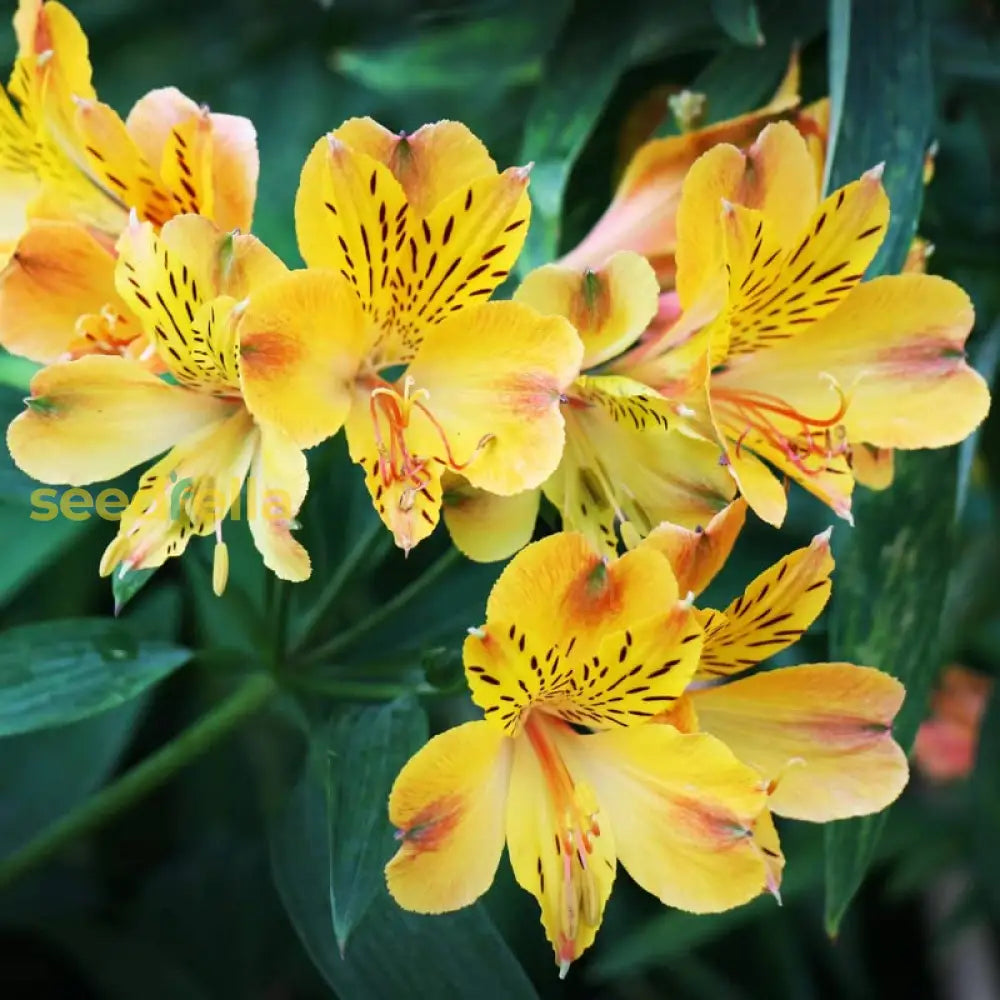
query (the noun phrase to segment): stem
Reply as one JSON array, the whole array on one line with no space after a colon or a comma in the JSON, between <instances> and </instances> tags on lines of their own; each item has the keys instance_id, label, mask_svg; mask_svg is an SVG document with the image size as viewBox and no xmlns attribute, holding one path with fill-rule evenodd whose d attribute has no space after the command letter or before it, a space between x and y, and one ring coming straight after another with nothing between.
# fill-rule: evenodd
<instances>
[{"instance_id":1,"label":"stem","mask_svg":"<svg viewBox=\"0 0 1000 1000\"><path fill-rule=\"evenodd\" d=\"M250 677L240 688L166 745L40 833L26 845L0 862L0 888L44 862L61 849L79 837L95 830L165 782L176 772L199 757L227 735L249 716L263 707L277 690L274 680L268 674Z\"/></svg>"},{"instance_id":2,"label":"stem","mask_svg":"<svg viewBox=\"0 0 1000 1000\"><path fill-rule=\"evenodd\" d=\"M343 631L328 641L314 648L303 660L308 663L327 658L348 647L360 637L379 626L416 597L431 586L458 561L460 554L456 548L450 548L418 578L353 626Z\"/></svg>"},{"instance_id":3,"label":"stem","mask_svg":"<svg viewBox=\"0 0 1000 1000\"><path fill-rule=\"evenodd\" d=\"M329 578L325 586L313 605L304 616L294 648L298 651L302 650L315 636L325 614L336 602L346 585L352 578L356 570L366 557L373 554L380 546L375 543L388 542L391 537L378 518L373 518L366 529L360 534L353 546Z\"/></svg>"}]
</instances>

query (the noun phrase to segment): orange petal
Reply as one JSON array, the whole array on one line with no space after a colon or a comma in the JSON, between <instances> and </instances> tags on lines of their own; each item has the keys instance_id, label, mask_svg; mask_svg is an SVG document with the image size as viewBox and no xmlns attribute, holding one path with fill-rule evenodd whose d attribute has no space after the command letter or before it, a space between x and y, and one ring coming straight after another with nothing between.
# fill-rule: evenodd
<instances>
[{"instance_id":1,"label":"orange petal","mask_svg":"<svg viewBox=\"0 0 1000 1000\"><path fill-rule=\"evenodd\" d=\"M658 285L654 273L644 258L631 252L619 252L599 266L578 270L565 265L546 265L529 273L515 293L514 300L532 307L544 314L563 316L573 324L584 344L584 356L580 367L589 369L611 359L635 342L656 314L659 303Z\"/></svg>"},{"instance_id":2,"label":"orange petal","mask_svg":"<svg viewBox=\"0 0 1000 1000\"><path fill-rule=\"evenodd\" d=\"M280 426L301 447L311 447L338 431L347 417L353 396L354 380L369 345L366 323L357 299L348 283L335 273L317 270L296 271L255 291L237 326L240 346L242 392L248 406L258 420Z\"/></svg>"},{"instance_id":3,"label":"orange petal","mask_svg":"<svg viewBox=\"0 0 1000 1000\"><path fill-rule=\"evenodd\" d=\"M753 838L755 822L767 803L760 775L738 761L722 742L704 734L681 734L668 725L648 725L579 737L579 769L590 780L613 828L618 859L637 883L667 905L695 913L718 912L747 902L761 892L766 882L765 864Z\"/></svg>"},{"instance_id":4,"label":"orange petal","mask_svg":"<svg viewBox=\"0 0 1000 1000\"><path fill-rule=\"evenodd\" d=\"M209 142L211 149L208 166L212 197L212 219L224 230L240 229L246 233L251 227L259 168L255 129L248 119L237 116L210 113L206 116L210 127ZM134 105L125 122L126 128L148 163L160 166L168 150L173 150L176 165L177 139L172 133L175 128L184 127L202 115L202 108L174 87L166 87L149 92Z\"/></svg>"},{"instance_id":5,"label":"orange petal","mask_svg":"<svg viewBox=\"0 0 1000 1000\"><path fill-rule=\"evenodd\" d=\"M114 257L82 227L68 223L40 222L32 225L19 242L12 260L0 280L0 340L7 349L37 361L52 362L64 356L78 335L78 321L89 314L103 314L115 342L126 344L141 333L140 326L116 291L114 281Z\"/></svg>"},{"instance_id":6,"label":"orange petal","mask_svg":"<svg viewBox=\"0 0 1000 1000\"><path fill-rule=\"evenodd\" d=\"M456 474L448 473L443 480L443 515L446 526L456 547L471 560L478 562L492 562L506 559L530 542L535 528L541 494L539 490L528 490L505 498L476 488Z\"/></svg>"},{"instance_id":7,"label":"orange petal","mask_svg":"<svg viewBox=\"0 0 1000 1000\"><path fill-rule=\"evenodd\" d=\"M397 828L401 847L386 867L386 879L391 896L404 908L421 913L442 913L470 905L490 887L499 864L505 840L504 822L512 755L512 742L483 721L465 723L433 738L407 762L395 781L389 797L389 819Z\"/></svg>"},{"instance_id":8,"label":"orange petal","mask_svg":"<svg viewBox=\"0 0 1000 1000\"><path fill-rule=\"evenodd\" d=\"M111 479L157 455L181 439L227 414L231 404L166 383L137 363L118 357L93 356L49 366L33 377L28 410L16 418L8 428L7 444L15 461L21 469L38 481L79 485Z\"/></svg>"},{"instance_id":9,"label":"orange petal","mask_svg":"<svg viewBox=\"0 0 1000 1000\"><path fill-rule=\"evenodd\" d=\"M835 565L829 549L830 530L814 537L809 546L796 550L756 577L741 595L728 606L720 620L706 626L704 647L699 674L710 678L739 673L794 643L820 614L828 601L831 590L830 576Z\"/></svg>"},{"instance_id":10,"label":"orange petal","mask_svg":"<svg viewBox=\"0 0 1000 1000\"><path fill-rule=\"evenodd\" d=\"M892 738L891 725L906 692L897 680L875 669L835 662L778 669L691 693L702 729L724 741L737 756L775 784L769 800L774 813L792 818L823 822L877 812L896 799L906 784L908 772L905 754Z\"/></svg>"},{"instance_id":11,"label":"orange petal","mask_svg":"<svg viewBox=\"0 0 1000 1000\"><path fill-rule=\"evenodd\" d=\"M745 521L747 505L744 499L738 497L712 518L705 528L687 529L675 524L665 523L658 526L649 534L642 544L659 552L670 561L681 593L701 593L718 573L728 558Z\"/></svg>"}]
</instances>

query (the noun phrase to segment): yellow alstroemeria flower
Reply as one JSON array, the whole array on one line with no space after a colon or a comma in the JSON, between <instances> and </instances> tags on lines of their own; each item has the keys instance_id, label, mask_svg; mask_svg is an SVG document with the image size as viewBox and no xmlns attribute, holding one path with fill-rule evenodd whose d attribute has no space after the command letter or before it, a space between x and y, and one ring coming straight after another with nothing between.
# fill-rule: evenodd
<instances>
[{"instance_id":1,"label":"yellow alstroemeria flower","mask_svg":"<svg viewBox=\"0 0 1000 1000\"><path fill-rule=\"evenodd\" d=\"M517 882L538 899L544 927L562 974L595 939L619 860L638 884L668 905L694 912L714 912L740 905L762 892L768 879L765 857L753 829L766 803L765 782L710 735L683 733L650 720L681 696L697 665L702 639L693 609L679 597L668 561L653 550L635 550L609 565L582 536L563 532L527 547L504 569L488 600L485 626L471 630L463 651L472 698L486 716L437 735L404 766L390 793L389 813L401 846L386 868L389 891L402 907L423 913L440 913L469 905L491 885L505 844Z\"/></svg>"},{"instance_id":2,"label":"yellow alstroemeria flower","mask_svg":"<svg viewBox=\"0 0 1000 1000\"><path fill-rule=\"evenodd\" d=\"M515 167L499 173L484 147L463 125L449 121L427 126L410 135L394 135L370 119L354 119L318 141L305 163L296 203L296 222L300 251L309 266L253 300L241 326L245 389L251 410L283 426L303 446L314 444L345 426L351 457L361 466L376 509L402 549L409 550L431 532L439 520L444 472L460 471L469 482L493 494L512 495L539 485L558 464L565 436L559 401L578 371L583 347L569 322L557 317L543 317L518 303L485 301L507 274L522 245L528 223L527 170Z\"/></svg>"},{"instance_id":3,"label":"yellow alstroemeria flower","mask_svg":"<svg viewBox=\"0 0 1000 1000\"><path fill-rule=\"evenodd\" d=\"M756 769L769 785L768 809L781 817L823 822L870 814L885 808L899 796L909 777L906 756L892 736L892 724L906 693L898 680L874 668L846 663L823 663L778 668L741 677L762 661L793 644L817 618L830 598L833 564L827 530L759 575L724 611L705 610L697 613L705 631L699 666L686 692L661 719L684 732L708 732L724 742L740 760ZM739 499L701 532L689 532L666 524L652 533L637 548L657 551L672 561L680 588L697 595L725 562L744 520L745 503ZM776 836L767 851L772 887L777 892L783 862Z\"/></svg>"},{"instance_id":4,"label":"yellow alstroemeria flower","mask_svg":"<svg viewBox=\"0 0 1000 1000\"><path fill-rule=\"evenodd\" d=\"M6 94L0 94L0 251L7 266L0 277L0 343L9 350L43 363L93 353L141 355L149 344L114 286L114 244L132 212L158 227L177 214L198 213L214 220L222 229L250 229L258 172L255 128L246 118L211 113L171 87L152 91L137 102L124 123L112 109L98 101L92 86L86 38L73 16L60 3L22 0L14 21L20 49L9 89L21 106L19 116Z\"/></svg>"},{"instance_id":5,"label":"yellow alstroemeria flower","mask_svg":"<svg viewBox=\"0 0 1000 1000\"><path fill-rule=\"evenodd\" d=\"M580 271L562 264L547 265L528 273L513 298L544 314L565 317L574 325L584 345L583 373L566 391L560 404L566 427L566 445L559 465L541 488L561 514L563 529L583 533L600 552L616 555L620 530L643 536L664 520L692 527L705 524L732 498L736 487L720 463L721 447L674 420L675 404L635 379L601 373L601 366L633 345L647 327L658 306L658 284L650 264L638 254L622 250L600 267ZM539 503L538 493L510 498L493 498L455 477L445 485L444 516L455 543L469 556L482 562L506 557L530 539Z\"/></svg>"},{"instance_id":6,"label":"yellow alstroemeria flower","mask_svg":"<svg viewBox=\"0 0 1000 1000\"><path fill-rule=\"evenodd\" d=\"M769 103L757 110L703 127L684 131L680 135L648 140L640 145L628 161L608 208L582 241L557 263L577 271L600 267L618 250L631 250L645 256L653 266L662 288L673 288L677 239L676 216L684 179L691 166L702 153L722 142L744 145L753 139L765 124L793 113L799 102L799 63L794 53L785 76Z\"/></svg>"},{"instance_id":7,"label":"yellow alstroemeria flower","mask_svg":"<svg viewBox=\"0 0 1000 1000\"><path fill-rule=\"evenodd\" d=\"M916 272L860 282L884 235L890 210L877 167L817 204L814 164L805 141L789 123L769 125L745 154L731 145L717 145L697 161L687 176L678 216L677 289L682 315L662 336L646 341L613 364L614 372L650 385L688 412L693 426L724 446L728 471L755 512L770 524L781 524L787 508L786 493L768 465L803 485L844 518L850 518L853 454L864 445L878 449L943 447L961 441L982 421L990 405L987 385L964 361L964 345L974 319L969 297L953 282Z\"/></svg>"},{"instance_id":8,"label":"yellow alstroemeria flower","mask_svg":"<svg viewBox=\"0 0 1000 1000\"><path fill-rule=\"evenodd\" d=\"M167 454L142 475L134 498L122 514L118 534L102 556L101 575L153 568L184 551L192 535L217 535L215 589L220 593L225 584L227 551L222 540L222 521L229 515L246 518L265 564L283 579L302 580L311 572L308 554L289 534L308 487L305 455L281 428L252 415L243 400L237 324L247 297L289 273L280 260L253 236L225 234L205 218L184 214L167 223L158 236L150 223L133 222L120 237L115 275L118 292L137 317L174 384L156 376L145 366L129 358L97 355L51 365L34 376L27 410L11 423L7 437L10 452L21 470L42 482L80 486L113 478L167 450ZM245 508L239 493L249 476Z\"/></svg>"}]
</instances>

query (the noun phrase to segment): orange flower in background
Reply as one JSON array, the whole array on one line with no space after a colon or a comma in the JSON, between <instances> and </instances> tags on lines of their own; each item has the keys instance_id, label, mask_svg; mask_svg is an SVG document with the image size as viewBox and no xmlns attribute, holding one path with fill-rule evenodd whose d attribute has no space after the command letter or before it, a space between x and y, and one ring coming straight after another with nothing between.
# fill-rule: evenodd
<instances>
[{"instance_id":1,"label":"orange flower in background","mask_svg":"<svg viewBox=\"0 0 1000 1000\"><path fill-rule=\"evenodd\" d=\"M684 130L681 135L647 140L635 150L626 166L609 207L583 240L558 262L561 266L579 271L600 267L617 251L630 250L645 256L653 266L661 287L671 288L674 282L675 266L674 256L677 243L676 217L684 178L697 158L716 144L724 142L743 145L752 141L766 123L791 114L799 103L799 68L797 56L793 55L785 76L771 100L760 109L704 127Z\"/></svg>"},{"instance_id":2,"label":"orange flower in background","mask_svg":"<svg viewBox=\"0 0 1000 1000\"><path fill-rule=\"evenodd\" d=\"M480 141L460 123L438 122L409 135L394 135L370 119L353 119L318 141L305 163L296 203L296 224L301 252L309 266L252 301L241 326L246 396L253 411L286 427L303 446L309 446L345 427L351 458L362 467L374 506L400 547L407 551L431 533L439 520L445 477L455 473L490 495L511 496L538 486L556 468L563 450L564 424L559 402L579 370L582 348L575 330L564 318L543 316L519 303L486 301L507 275L522 246L530 212L526 168L499 170Z\"/></svg>"},{"instance_id":3,"label":"orange flower in background","mask_svg":"<svg viewBox=\"0 0 1000 1000\"><path fill-rule=\"evenodd\" d=\"M920 725L914 746L914 761L919 771L932 781L945 782L964 779L970 775L975 765L982 719L994 685L992 679L959 665L952 665L943 673L938 690L932 695L930 717Z\"/></svg>"},{"instance_id":4,"label":"orange flower in background","mask_svg":"<svg viewBox=\"0 0 1000 1000\"><path fill-rule=\"evenodd\" d=\"M124 123L112 109L98 101L92 86L87 41L74 17L59 3L22 0L14 22L20 48L10 87L21 114L4 94L0 99L0 220L0 247L6 247L9 261L0 278L0 345L41 363L92 353L143 355L150 343L114 288L114 245L132 211L158 228L174 215L198 212L225 229L250 229L258 170L255 130L246 118L210 113L172 87L153 91L138 101Z\"/></svg>"}]
</instances>

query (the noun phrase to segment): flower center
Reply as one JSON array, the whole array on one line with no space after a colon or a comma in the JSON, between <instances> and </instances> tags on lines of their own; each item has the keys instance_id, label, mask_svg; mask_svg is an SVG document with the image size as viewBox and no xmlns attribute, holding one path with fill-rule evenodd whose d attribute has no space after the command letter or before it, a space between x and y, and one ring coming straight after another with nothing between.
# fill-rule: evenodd
<instances>
[{"instance_id":1,"label":"flower center","mask_svg":"<svg viewBox=\"0 0 1000 1000\"><path fill-rule=\"evenodd\" d=\"M575 782L551 737L552 727L566 727L562 721L538 712L527 712L524 730L535 753L546 784L555 821L555 842L560 858L560 883L551 896L557 917L556 948L563 975L577 955L577 941L582 924L596 928L601 920L600 889L591 862L596 838L600 836L597 799L588 785Z\"/></svg>"},{"instance_id":2,"label":"flower center","mask_svg":"<svg viewBox=\"0 0 1000 1000\"><path fill-rule=\"evenodd\" d=\"M744 441L752 434L760 437L782 453L789 463L805 476L819 475L826 470L830 460L846 454L848 447L845 428L841 422L847 410L848 400L839 386L834 385L839 401L836 411L828 417L814 416L800 411L780 398L766 393L742 389L738 390L713 386L711 392L713 405L726 424L735 431L737 456Z\"/></svg>"}]
</instances>

